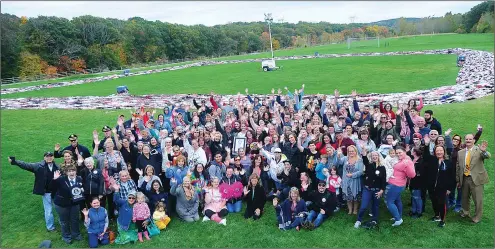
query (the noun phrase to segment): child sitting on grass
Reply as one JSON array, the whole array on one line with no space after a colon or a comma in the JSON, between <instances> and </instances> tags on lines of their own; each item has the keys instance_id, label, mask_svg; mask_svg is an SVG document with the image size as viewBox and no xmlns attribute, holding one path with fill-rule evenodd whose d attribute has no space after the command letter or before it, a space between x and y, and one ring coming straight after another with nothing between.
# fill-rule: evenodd
<instances>
[{"instance_id":1,"label":"child sitting on grass","mask_svg":"<svg viewBox=\"0 0 495 249\"><path fill-rule=\"evenodd\" d=\"M167 229L166 228L167 226L171 220L171 219L166 213L166 206L164 202L160 201L156 204L156 207L153 215L153 219L157 227L161 230Z\"/></svg>"}]
</instances>

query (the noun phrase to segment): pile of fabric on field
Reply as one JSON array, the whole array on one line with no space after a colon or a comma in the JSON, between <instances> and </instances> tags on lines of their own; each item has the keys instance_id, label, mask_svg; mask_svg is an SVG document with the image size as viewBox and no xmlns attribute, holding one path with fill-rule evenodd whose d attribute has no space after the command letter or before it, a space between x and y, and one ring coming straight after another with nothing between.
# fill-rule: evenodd
<instances>
[{"instance_id":1,"label":"pile of fabric on field","mask_svg":"<svg viewBox=\"0 0 495 249\"><path fill-rule=\"evenodd\" d=\"M494 92L494 55L490 52L456 48L456 49L431 50L407 52L368 53L352 54L330 54L315 56L293 56L276 58L276 60L286 60L312 58L328 58L358 56L382 56L424 54L449 54L464 55L467 59L458 74L455 85L441 87L410 92L383 94L372 93L360 95L357 100L362 103L373 104L382 100L394 103L401 100L416 97L423 97L425 105L432 105L457 102L481 98ZM150 107L162 108L166 104L183 102L192 105L192 99L201 100L208 96L181 94L174 95L148 95L142 96L122 95L114 95L102 97L87 96L58 98L31 98L3 99L1 109L131 109L138 104L145 104ZM2 94L8 94L81 84L99 82L127 76L124 75L110 75L87 79L18 88L2 89ZM258 62L263 59L249 59L245 60L215 61L198 62L190 64L150 70L128 74L132 76L184 69L189 67L236 63ZM314 96L306 95L303 101L308 101ZM225 94L224 99L232 97ZM259 94L261 99L265 97ZM344 98L351 96L340 96Z\"/></svg>"}]
</instances>

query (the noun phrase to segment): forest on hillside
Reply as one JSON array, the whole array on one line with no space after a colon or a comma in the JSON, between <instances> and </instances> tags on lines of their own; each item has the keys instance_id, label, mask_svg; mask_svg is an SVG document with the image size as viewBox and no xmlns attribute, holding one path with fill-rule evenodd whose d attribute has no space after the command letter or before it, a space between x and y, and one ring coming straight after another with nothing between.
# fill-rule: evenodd
<instances>
[{"instance_id":1,"label":"forest on hillside","mask_svg":"<svg viewBox=\"0 0 495 249\"><path fill-rule=\"evenodd\" d=\"M137 63L163 62L179 59L193 59L205 57L215 57L265 51L270 49L270 41L267 24L263 22L239 22L213 26L196 25L190 26L157 21L151 21L138 17L134 17L124 20L97 17L88 15L76 17L71 20L52 16L40 16L32 18L20 17L3 12L0 16L1 36L1 77L28 77L41 74L48 75L72 71L84 72L89 68L107 69L111 70ZM430 33L480 33L493 32L493 1L486 1L474 7L466 13L453 14L449 12L442 17L408 18L401 18L369 23L336 24L325 22L314 23L304 22L295 23L277 22L272 24L272 40L274 49L301 47L343 42L349 37L384 37Z\"/></svg>"}]
</instances>

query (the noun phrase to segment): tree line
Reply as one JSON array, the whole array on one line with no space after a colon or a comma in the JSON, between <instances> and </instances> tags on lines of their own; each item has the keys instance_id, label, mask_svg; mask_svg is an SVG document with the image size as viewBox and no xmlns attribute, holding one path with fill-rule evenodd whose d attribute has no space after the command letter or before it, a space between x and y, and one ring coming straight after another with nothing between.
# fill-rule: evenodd
<instances>
[{"instance_id":1,"label":"tree line","mask_svg":"<svg viewBox=\"0 0 495 249\"><path fill-rule=\"evenodd\" d=\"M85 68L115 69L137 63L162 62L179 59L193 59L205 57L214 57L270 50L270 41L267 24L263 22L239 22L212 26L196 25L190 26L157 21L150 21L139 17L135 17L124 20L97 17L88 15L76 17L71 20L52 16L39 16L34 18L18 17L14 15L0 13L1 39L1 77L26 77L40 74L53 75L57 73L71 71L85 72ZM403 18L373 23L332 24L327 22L311 23L307 22L289 23L276 23L272 25L272 40L274 49L309 46L343 42L349 37L379 36L384 37L415 34L455 32L459 33L480 32L493 32L493 1L487 1L476 6L464 14L446 13L444 17L430 18Z\"/></svg>"}]
</instances>

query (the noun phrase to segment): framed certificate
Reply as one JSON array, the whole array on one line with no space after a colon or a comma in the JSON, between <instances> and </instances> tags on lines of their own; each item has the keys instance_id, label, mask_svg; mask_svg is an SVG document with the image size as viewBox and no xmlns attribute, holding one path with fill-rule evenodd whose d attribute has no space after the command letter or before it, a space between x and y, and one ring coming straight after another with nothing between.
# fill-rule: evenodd
<instances>
[{"instance_id":1,"label":"framed certificate","mask_svg":"<svg viewBox=\"0 0 495 249\"><path fill-rule=\"evenodd\" d=\"M245 149L246 147L247 139L244 137L236 137L234 138L233 149L233 155L238 155L238 150L241 148Z\"/></svg>"}]
</instances>

